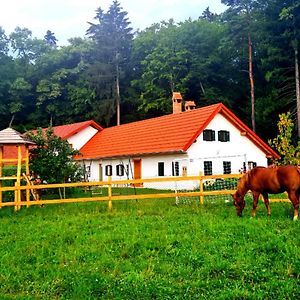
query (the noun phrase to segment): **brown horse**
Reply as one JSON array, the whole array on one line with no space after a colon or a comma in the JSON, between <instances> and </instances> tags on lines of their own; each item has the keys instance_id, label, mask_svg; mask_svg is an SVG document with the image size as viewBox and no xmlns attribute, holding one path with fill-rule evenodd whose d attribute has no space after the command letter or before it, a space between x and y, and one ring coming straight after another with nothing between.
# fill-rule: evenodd
<instances>
[{"instance_id":1,"label":"brown horse","mask_svg":"<svg viewBox=\"0 0 300 300\"><path fill-rule=\"evenodd\" d=\"M233 194L234 204L236 207L237 215L242 217L242 212L245 206L244 195L250 190L253 195L253 203L252 216L255 217L259 196L262 194L267 211L268 216L271 214L268 197L268 193L275 194L281 193L286 191L291 202L292 202L294 209L294 220L298 220L298 213L300 193L300 169L294 166L280 166L271 168L259 167L254 168L246 173L239 181L237 187L237 191Z\"/></svg>"}]
</instances>

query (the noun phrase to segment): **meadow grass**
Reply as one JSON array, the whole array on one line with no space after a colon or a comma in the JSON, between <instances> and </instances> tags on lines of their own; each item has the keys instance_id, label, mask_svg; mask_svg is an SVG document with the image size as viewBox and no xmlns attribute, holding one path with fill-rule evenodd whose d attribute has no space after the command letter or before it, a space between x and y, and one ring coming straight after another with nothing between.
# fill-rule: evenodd
<instances>
[{"instance_id":1,"label":"meadow grass","mask_svg":"<svg viewBox=\"0 0 300 300\"><path fill-rule=\"evenodd\" d=\"M176 206L173 199L113 202L113 211L107 211L107 203L91 203L48 205L42 208L38 207L23 208L17 214L10 208L0 209L0 299L299 299L300 261L300 223L292 221L292 209L290 203L271 203L272 216L268 219L264 205L260 202L256 218L250 218L251 205L248 201L243 218L237 218L232 203L217 201L201 205L196 202Z\"/></svg>"}]
</instances>

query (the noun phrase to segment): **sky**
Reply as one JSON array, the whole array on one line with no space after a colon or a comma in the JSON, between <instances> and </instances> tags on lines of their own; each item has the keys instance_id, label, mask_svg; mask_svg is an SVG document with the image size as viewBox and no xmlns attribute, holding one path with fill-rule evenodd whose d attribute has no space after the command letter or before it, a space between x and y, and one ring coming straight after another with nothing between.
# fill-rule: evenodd
<instances>
[{"instance_id":1,"label":"sky","mask_svg":"<svg viewBox=\"0 0 300 300\"><path fill-rule=\"evenodd\" d=\"M113 1L114 0L12 0L8 0L1 3L0 18L0 25L8 36L17 26L23 28L25 27L32 31L32 37L43 38L47 30L51 30L55 35L58 40L58 46L66 45L69 38L76 37L84 37L85 33L89 26L87 22L93 22L96 9L100 7L106 12ZM128 17L134 30L138 29L142 30L155 23L172 18L177 22L184 21L190 17L194 20L198 18L208 6L211 12L220 13L227 8L219 0L118 0L124 11L128 12Z\"/></svg>"}]
</instances>

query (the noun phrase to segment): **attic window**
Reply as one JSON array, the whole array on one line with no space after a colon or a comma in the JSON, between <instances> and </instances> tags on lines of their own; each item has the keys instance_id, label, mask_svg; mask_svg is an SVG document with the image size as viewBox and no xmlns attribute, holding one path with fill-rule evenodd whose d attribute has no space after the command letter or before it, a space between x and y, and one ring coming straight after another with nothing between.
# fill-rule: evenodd
<instances>
[{"instance_id":1,"label":"attic window","mask_svg":"<svg viewBox=\"0 0 300 300\"><path fill-rule=\"evenodd\" d=\"M224 130L220 130L219 132L218 130L218 141L225 142L231 141L230 140L230 135L229 131Z\"/></svg>"},{"instance_id":2,"label":"attic window","mask_svg":"<svg viewBox=\"0 0 300 300\"><path fill-rule=\"evenodd\" d=\"M206 141L215 141L215 131L210 129L205 129L203 132L203 140Z\"/></svg>"}]
</instances>

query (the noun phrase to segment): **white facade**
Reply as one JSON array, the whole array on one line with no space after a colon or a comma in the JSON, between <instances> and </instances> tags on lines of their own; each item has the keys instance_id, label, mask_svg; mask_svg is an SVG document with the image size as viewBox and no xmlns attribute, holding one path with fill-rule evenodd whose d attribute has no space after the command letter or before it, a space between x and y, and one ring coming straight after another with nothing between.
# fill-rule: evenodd
<instances>
[{"instance_id":1,"label":"white facade","mask_svg":"<svg viewBox=\"0 0 300 300\"><path fill-rule=\"evenodd\" d=\"M81 148L99 131L97 129L91 126L89 126L76 133L67 139L67 140L71 146L72 144L73 149L79 150Z\"/></svg>"},{"instance_id":2,"label":"white facade","mask_svg":"<svg viewBox=\"0 0 300 300\"><path fill-rule=\"evenodd\" d=\"M203 131L198 137L185 154L161 155L138 157L141 161L141 178L150 178L162 176L169 177L173 175L181 176L186 175L198 175L200 172L205 173L204 165L208 163L212 168L212 174L224 174L224 161L229 168L226 172L234 174L239 173L245 166L248 170L248 164L263 166L267 166L267 161L266 154L251 141L246 136L242 136L239 130L220 114L217 114L206 128L215 132L215 141L207 141L203 140ZM109 159L85 161L85 165L89 172L88 180L92 181L107 180L105 169L107 165L111 165L112 176L112 180L129 179L134 178L134 160L138 158L120 158L118 159ZM229 132L229 141L224 142L218 141L218 132L220 130ZM197 182L187 185L184 181L179 184L179 189L185 188L190 189L196 188L200 184ZM122 177L117 175L117 165L124 165L125 173ZM170 188L174 189L174 183L159 183L158 188ZM155 184L144 184L144 187L154 187ZM175 161L178 172L174 171Z\"/></svg>"}]
</instances>

